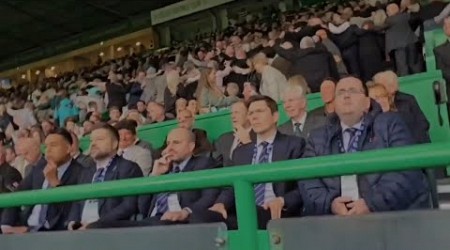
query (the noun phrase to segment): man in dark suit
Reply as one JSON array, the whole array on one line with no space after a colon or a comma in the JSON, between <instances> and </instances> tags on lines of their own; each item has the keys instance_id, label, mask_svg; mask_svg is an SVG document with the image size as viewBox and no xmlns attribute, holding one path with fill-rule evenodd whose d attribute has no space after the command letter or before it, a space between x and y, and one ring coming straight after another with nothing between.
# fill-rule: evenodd
<instances>
[{"instance_id":1,"label":"man in dark suit","mask_svg":"<svg viewBox=\"0 0 450 250\"><path fill-rule=\"evenodd\" d=\"M22 177L19 171L10 165L6 160L6 150L5 146L0 145L0 194L5 193L7 193L15 191L19 184L22 180ZM0 208L0 226L1 224L1 215L3 210L4 209Z\"/></svg>"},{"instance_id":2,"label":"man in dark suit","mask_svg":"<svg viewBox=\"0 0 450 250\"><path fill-rule=\"evenodd\" d=\"M189 223L191 214L200 211L205 211L213 204L220 190L216 189L199 190L183 191L171 193L163 193L143 196L139 198L139 209L141 214L144 215L144 219L140 221L117 221L96 223L92 227L99 228L124 227L132 227L162 225L182 224ZM195 146L195 137L192 131L182 128L176 128L170 132L167 138L167 146L163 153L161 158L155 161L150 179L162 175L173 174L203 170L212 168L216 166L215 162L212 158L203 156L194 156L193 153Z\"/></svg>"},{"instance_id":3,"label":"man in dark suit","mask_svg":"<svg viewBox=\"0 0 450 250\"><path fill-rule=\"evenodd\" d=\"M404 121L408 127L416 143L430 143L429 130L430 125L428 121L417 102L414 96L404 93L399 91L398 76L392 71L386 71L378 73L374 77L374 82L382 84L385 87L389 94L394 100L394 104Z\"/></svg>"},{"instance_id":4,"label":"man in dark suit","mask_svg":"<svg viewBox=\"0 0 450 250\"><path fill-rule=\"evenodd\" d=\"M144 176L138 165L117 155L119 140L119 135L117 130L109 124L100 124L91 132L91 146L90 155L94 160L97 166L85 170L80 177L80 183L94 183L140 177ZM70 211L68 228L69 230L84 229L94 222L99 222L123 220L127 220L137 213L137 197L118 197L80 201L73 204Z\"/></svg>"},{"instance_id":5,"label":"man in dark suit","mask_svg":"<svg viewBox=\"0 0 450 250\"><path fill-rule=\"evenodd\" d=\"M307 106L307 100L304 89L300 86L291 86L285 90L282 97L284 109L286 113L290 118L287 122L279 126L278 131L287 135L292 135L300 137L306 139L312 129L319 127L325 124L326 120L326 116L309 116L306 110Z\"/></svg>"},{"instance_id":6,"label":"man in dark suit","mask_svg":"<svg viewBox=\"0 0 450 250\"><path fill-rule=\"evenodd\" d=\"M444 25L443 27L444 31L448 38L446 42L443 44L434 48L434 52L436 60L436 64L437 68L441 70L443 74L444 78L447 82L447 93L450 93L450 89L448 84L450 84L450 17L447 17L444 21Z\"/></svg>"},{"instance_id":7,"label":"man in dark suit","mask_svg":"<svg viewBox=\"0 0 450 250\"><path fill-rule=\"evenodd\" d=\"M79 146L79 141L78 136L71 132L72 139L73 143L71 149L71 154L73 159L77 160L80 165L86 168L90 168L95 167L95 163L93 159L89 156L82 153Z\"/></svg>"},{"instance_id":8,"label":"man in dark suit","mask_svg":"<svg viewBox=\"0 0 450 250\"><path fill-rule=\"evenodd\" d=\"M352 175L299 181L299 188L303 198L305 215L324 215L331 214L344 216L361 215L376 212L415 209L426 208L430 207L428 184L424 172L420 170L363 175ZM359 79L352 77L345 77L338 82L336 88L336 115L328 120L328 124L312 132L308 140L305 152L305 157L342 154L379 149L412 145L414 141L401 117L397 113L391 112L383 113L379 105L369 100L367 87Z\"/></svg>"},{"instance_id":9,"label":"man in dark suit","mask_svg":"<svg viewBox=\"0 0 450 250\"><path fill-rule=\"evenodd\" d=\"M248 118L253 130L257 136L256 141L239 147L235 150L232 158L234 166L254 164L261 164L292 159L296 159L302 157L305 144L304 139L286 135L278 132L276 126L279 116L276 102L272 99L266 96L255 96L250 99L248 106ZM282 183L263 183L255 185L255 200L258 218L258 222L259 228L266 228L267 222L272 219L300 215L301 212L302 200L298 190L293 182L284 182ZM214 205L207 211L200 212L193 215L191 219L191 223L212 222L225 221L229 229L233 229L237 228L237 224L235 206L235 197L232 188L225 188L221 192Z\"/></svg>"},{"instance_id":10,"label":"man in dark suit","mask_svg":"<svg viewBox=\"0 0 450 250\"><path fill-rule=\"evenodd\" d=\"M234 131L226 133L222 135L215 141L214 146L215 149L213 153L214 158L220 163L224 166L231 166L231 158L234 151L237 147L250 143L255 139L255 135L251 128L250 124L247 118L247 108L245 103L241 101L234 103L231 107L231 117Z\"/></svg>"},{"instance_id":11,"label":"man in dark suit","mask_svg":"<svg viewBox=\"0 0 450 250\"><path fill-rule=\"evenodd\" d=\"M71 151L72 139L69 132L64 129L57 129L49 134L45 141L47 155L46 156L47 160L40 161L32 168L31 172L18 186L17 191L38 190L78 184L78 180L83 168L77 161L73 160L70 153ZM20 208L11 208L4 211L2 218L2 231L9 234L42 231L64 230L71 206L71 202L63 202L65 203L44 204L28 206L21 210Z\"/></svg>"}]
</instances>

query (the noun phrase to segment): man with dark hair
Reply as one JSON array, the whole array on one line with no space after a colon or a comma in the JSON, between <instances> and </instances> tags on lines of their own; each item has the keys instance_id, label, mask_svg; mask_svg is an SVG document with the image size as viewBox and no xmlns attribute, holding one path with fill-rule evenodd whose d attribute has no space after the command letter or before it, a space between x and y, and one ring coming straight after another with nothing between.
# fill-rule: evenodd
<instances>
[{"instance_id":1,"label":"man with dark hair","mask_svg":"<svg viewBox=\"0 0 450 250\"><path fill-rule=\"evenodd\" d=\"M96 167L88 169L80 176L80 183L94 183L140 177L144 176L138 165L117 155L120 138L118 131L109 124L98 124L91 133L91 146L90 155L96 163ZM112 198L87 200L74 203L71 209L68 221L70 222L68 226L68 230L84 229L90 224L97 221L108 221L127 220L137 213L137 197L114 197Z\"/></svg>"},{"instance_id":2,"label":"man with dark hair","mask_svg":"<svg viewBox=\"0 0 450 250\"><path fill-rule=\"evenodd\" d=\"M182 224L189 223L191 214L205 210L212 205L216 198L219 191L216 189L206 189L202 190L194 190L179 192L170 192L141 196L139 199L139 211L145 218L141 221L102 221L92 224L91 228L126 227L165 225ZM183 128L175 128L169 134L167 138L167 147L163 152L161 157L155 161L150 178L158 178L155 176L168 175L210 169L216 166L215 161L209 157L193 155L195 144L195 136L190 130Z\"/></svg>"},{"instance_id":3,"label":"man with dark hair","mask_svg":"<svg viewBox=\"0 0 450 250\"><path fill-rule=\"evenodd\" d=\"M114 106L114 107L109 108L109 116L110 120L107 123L113 126L114 126L118 123L120 119L122 114L121 110L117 107Z\"/></svg>"},{"instance_id":4,"label":"man with dark hair","mask_svg":"<svg viewBox=\"0 0 450 250\"><path fill-rule=\"evenodd\" d=\"M71 131L72 140L73 142L71 148L71 155L73 159L77 160L80 165L86 168L91 168L95 167L95 163L93 159L89 156L82 153L79 144L79 140L77 136L72 132Z\"/></svg>"},{"instance_id":5,"label":"man with dark hair","mask_svg":"<svg viewBox=\"0 0 450 250\"><path fill-rule=\"evenodd\" d=\"M119 133L120 138L119 145L119 150L118 154L122 156L123 158L128 160L134 162L139 165L144 175L147 176L151 172L152 164L152 152L143 148L139 146L135 145L137 139L136 132L137 123L132 120L123 120L116 124L116 127Z\"/></svg>"},{"instance_id":6,"label":"man with dark hair","mask_svg":"<svg viewBox=\"0 0 450 250\"><path fill-rule=\"evenodd\" d=\"M277 103L269 97L265 96L253 96L248 103L248 116L251 126L257 137L255 141L241 146L235 149L232 158L232 166L247 165L251 164L255 165L287 160L301 158L304 150L305 143L304 139L292 136L285 135L277 131L277 124L279 117ZM299 191L296 187L295 182L284 182L280 183L261 183L254 186L259 229L265 229L269 220L300 215L301 211L302 201ZM209 210L193 214L191 222L197 223L225 221L229 229L233 229L237 228L236 212L235 207L235 197L232 188L224 188L215 203Z\"/></svg>"},{"instance_id":7,"label":"man with dark hair","mask_svg":"<svg viewBox=\"0 0 450 250\"><path fill-rule=\"evenodd\" d=\"M344 216L353 215L361 215L376 212L426 208L430 207L428 183L423 171L419 170L398 172L364 175L350 175L338 177L299 181L299 188L303 197L305 215L319 215L332 214ZM367 89L361 81L354 77L346 77L337 82L335 94L335 116L329 120L327 125L314 131L310 135L305 152L306 157L351 153L376 149L404 146L413 144L414 140L404 122L398 114L390 112L383 113L380 107L368 97Z\"/></svg>"},{"instance_id":8,"label":"man with dark hair","mask_svg":"<svg viewBox=\"0 0 450 250\"><path fill-rule=\"evenodd\" d=\"M31 173L17 186L17 191L21 191L38 190L78 184L78 178L83 170L82 166L70 156L71 146L73 142L70 134L66 129L58 128L49 134L45 140L46 152L46 161L36 165L32 168ZM70 201L65 203L43 204L28 206L23 209L19 208L10 208L5 210L2 217L2 229L3 233L12 233L10 234L41 231L64 230L71 206Z\"/></svg>"}]
</instances>

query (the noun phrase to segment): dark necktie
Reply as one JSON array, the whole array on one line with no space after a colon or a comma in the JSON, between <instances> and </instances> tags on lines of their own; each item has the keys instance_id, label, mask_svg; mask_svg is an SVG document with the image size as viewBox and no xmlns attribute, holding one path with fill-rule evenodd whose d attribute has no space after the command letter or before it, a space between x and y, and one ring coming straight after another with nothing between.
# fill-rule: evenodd
<instances>
[{"instance_id":1,"label":"dark necktie","mask_svg":"<svg viewBox=\"0 0 450 250\"><path fill-rule=\"evenodd\" d=\"M105 171L106 173L105 169L107 168L100 168L95 172L92 183L99 183L104 181L105 175Z\"/></svg>"},{"instance_id":2,"label":"dark necktie","mask_svg":"<svg viewBox=\"0 0 450 250\"><path fill-rule=\"evenodd\" d=\"M349 140L346 146L345 151L347 152L354 151L351 149L356 149L358 141L356 139L356 132L359 130L356 128L348 128L344 130L344 132L349 134Z\"/></svg>"},{"instance_id":3,"label":"dark necktie","mask_svg":"<svg viewBox=\"0 0 450 250\"><path fill-rule=\"evenodd\" d=\"M265 195L265 183L261 183L254 186L255 197L255 201L256 205L260 206L264 205ZM262 147L261 153L256 162L258 164L268 163L269 161L269 154L268 149L269 143L264 141L260 143L258 147Z\"/></svg>"},{"instance_id":4,"label":"dark necktie","mask_svg":"<svg viewBox=\"0 0 450 250\"><path fill-rule=\"evenodd\" d=\"M300 137L301 135L301 131L302 133L301 128L301 123L294 123L294 135Z\"/></svg>"},{"instance_id":5,"label":"dark necktie","mask_svg":"<svg viewBox=\"0 0 450 250\"><path fill-rule=\"evenodd\" d=\"M165 192L167 193L162 193L158 194L156 200L157 214L161 214L161 215L168 211L169 207L168 206L168 198L170 194L170 193ZM175 165L170 173L170 174L179 173L180 171L180 167ZM151 213L153 211L150 211L150 215Z\"/></svg>"}]
</instances>

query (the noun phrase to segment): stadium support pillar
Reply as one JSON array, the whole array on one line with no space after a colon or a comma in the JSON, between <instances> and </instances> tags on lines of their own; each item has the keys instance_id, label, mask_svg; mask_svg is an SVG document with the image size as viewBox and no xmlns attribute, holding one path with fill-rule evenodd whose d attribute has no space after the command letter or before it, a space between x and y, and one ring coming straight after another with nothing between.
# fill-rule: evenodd
<instances>
[{"instance_id":1,"label":"stadium support pillar","mask_svg":"<svg viewBox=\"0 0 450 250\"><path fill-rule=\"evenodd\" d=\"M163 47L169 47L171 44L171 30L169 25L162 25L158 27L157 30L159 34L160 42L160 46Z\"/></svg>"},{"instance_id":2,"label":"stadium support pillar","mask_svg":"<svg viewBox=\"0 0 450 250\"><path fill-rule=\"evenodd\" d=\"M228 17L228 13L227 9L223 8L217 11L218 26L217 28L221 30L223 30L228 27L229 22Z\"/></svg>"}]
</instances>

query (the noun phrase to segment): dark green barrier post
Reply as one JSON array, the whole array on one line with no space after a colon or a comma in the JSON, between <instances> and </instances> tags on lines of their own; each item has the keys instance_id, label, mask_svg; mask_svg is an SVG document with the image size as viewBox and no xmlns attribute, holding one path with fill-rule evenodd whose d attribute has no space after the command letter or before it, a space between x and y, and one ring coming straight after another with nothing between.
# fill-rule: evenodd
<instances>
[{"instance_id":1,"label":"dark green barrier post","mask_svg":"<svg viewBox=\"0 0 450 250\"><path fill-rule=\"evenodd\" d=\"M253 185L249 182L239 180L234 183L234 189L236 200L236 205L238 220L238 231L241 245L242 249L255 250L259 249L257 245L258 241L257 234L257 219L255 209L255 198Z\"/></svg>"}]
</instances>

